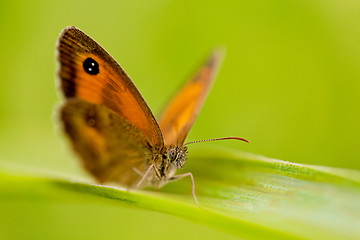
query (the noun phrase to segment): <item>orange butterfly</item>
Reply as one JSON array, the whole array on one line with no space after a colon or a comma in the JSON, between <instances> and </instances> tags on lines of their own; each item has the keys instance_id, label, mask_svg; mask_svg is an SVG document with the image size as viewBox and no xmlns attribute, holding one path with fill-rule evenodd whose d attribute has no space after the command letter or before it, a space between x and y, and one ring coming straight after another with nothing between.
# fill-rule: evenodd
<instances>
[{"instance_id":1,"label":"orange butterfly","mask_svg":"<svg viewBox=\"0 0 360 240\"><path fill-rule=\"evenodd\" d=\"M71 141L73 148L82 160L85 167L100 183L107 182L115 182L131 188L136 188L147 185L154 185L160 187L169 181L188 176L192 178L192 194L197 204L193 177L191 173L175 175L176 170L183 167L186 160L187 150L184 141L200 110L216 75L221 57L220 52L215 52L209 59L186 84L166 108L158 122L155 119L150 109L130 78L122 68L102 47L86 34L72 25L64 29L58 41L58 59L60 63L59 73L62 91L66 101L61 108L60 115L64 130ZM246 141L245 139L233 137L210 140L236 139Z\"/></svg>"}]
</instances>

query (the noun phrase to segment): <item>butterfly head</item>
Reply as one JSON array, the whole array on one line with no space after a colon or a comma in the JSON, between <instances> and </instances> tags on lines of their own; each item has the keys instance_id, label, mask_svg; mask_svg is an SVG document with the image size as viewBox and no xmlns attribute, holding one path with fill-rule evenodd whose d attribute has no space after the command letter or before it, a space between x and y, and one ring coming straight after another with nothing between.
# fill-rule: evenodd
<instances>
[{"instance_id":1,"label":"butterfly head","mask_svg":"<svg viewBox=\"0 0 360 240\"><path fill-rule=\"evenodd\" d=\"M187 156L187 147L185 146L180 146L182 147L176 146L171 146L168 151L167 154L167 160L168 162L173 164L177 168L181 168L184 166Z\"/></svg>"}]
</instances>

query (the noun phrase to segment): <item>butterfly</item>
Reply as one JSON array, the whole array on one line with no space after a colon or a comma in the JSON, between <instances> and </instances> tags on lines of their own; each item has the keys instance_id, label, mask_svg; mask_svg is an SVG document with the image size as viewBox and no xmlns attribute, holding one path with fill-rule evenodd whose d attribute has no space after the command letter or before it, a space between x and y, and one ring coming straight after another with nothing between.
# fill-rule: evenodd
<instances>
[{"instance_id":1,"label":"butterfly","mask_svg":"<svg viewBox=\"0 0 360 240\"><path fill-rule=\"evenodd\" d=\"M185 85L166 107L158 121L155 118L144 99L130 78L120 65L94 40L76 27L72 26L63 29L58 40L57 49L59 69L60 88L65 100L59 111L60 120L65 134L70 140L73 149L79 156L86 170L90 172L100 183L113 182L134 189L149 185L160 187L168 182L190 175L192 182L192 194L196 202L195 187L193 175L189 173L175 175L176 170L184 166L187 156L187 146L184 142L200 110L216 76L222 57L221 51L215 51L205 63ZM242 138L230 137L209 140L234 139L248 141Z\"/></svg>"}]
</instances>

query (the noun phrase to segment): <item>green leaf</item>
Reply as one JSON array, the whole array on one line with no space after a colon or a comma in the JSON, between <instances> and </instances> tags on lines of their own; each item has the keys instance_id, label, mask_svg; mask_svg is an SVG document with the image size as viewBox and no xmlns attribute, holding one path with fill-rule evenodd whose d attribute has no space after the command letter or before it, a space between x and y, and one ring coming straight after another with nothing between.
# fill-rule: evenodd
<instances>
[{"instance_id":1,"label":"green leaf","mask_svg":"<svg viewBox=\"0 0 360 240\"><path fill-rule=\"evenodd\" d=\"M177 216L215 228L247 239L294 239L298 238L327 239L356 239L360 234L359 222L360 218L360 172L351 170L298 164L245 153L231 151L202 149L190 155L187 164L187 170L192 172L195 178L196 191L200 207L195 204L191 194L191 186L190 179L184 179L168 184L159 191L151 189L130 192L120 188L77 182L66 180L15 174L7 168L3 168L0 174L0 204L10 201L28 202L69 201L75 204L81 204L95 200L98 205L105 204L110 199L115 200L116 204L152 210Z\"/></svg>"}]
</instances>

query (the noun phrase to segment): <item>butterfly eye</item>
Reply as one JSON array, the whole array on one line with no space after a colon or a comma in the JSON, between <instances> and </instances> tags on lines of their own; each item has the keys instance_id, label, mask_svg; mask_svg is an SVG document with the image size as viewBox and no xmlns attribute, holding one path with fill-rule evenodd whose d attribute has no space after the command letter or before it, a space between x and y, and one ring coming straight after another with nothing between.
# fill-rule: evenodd
<instances>
[{"instance_id":1,"label":"butterfly eye","mask_svg":"<svg viewBox=\"0 0 360 240\"><path fill-rule=\"evenodd\" d=\"M170 150L169 148L168 154L168 158L171 160L175 160L175 159L177 155L177 153L175 149L171 148Z\"/></svg>"},{"instance_id":2,"label":"butterfly eye","mask_svg":"<svg viewBox=\"0 0 360 240\"><path fill-rule=\"evenodd\" d=\"M91 58L87 58L83 63L84 70L88 73L92 75L95 75L99 73L99 65L95 60Z\"/></svg>"}]
</instances>

